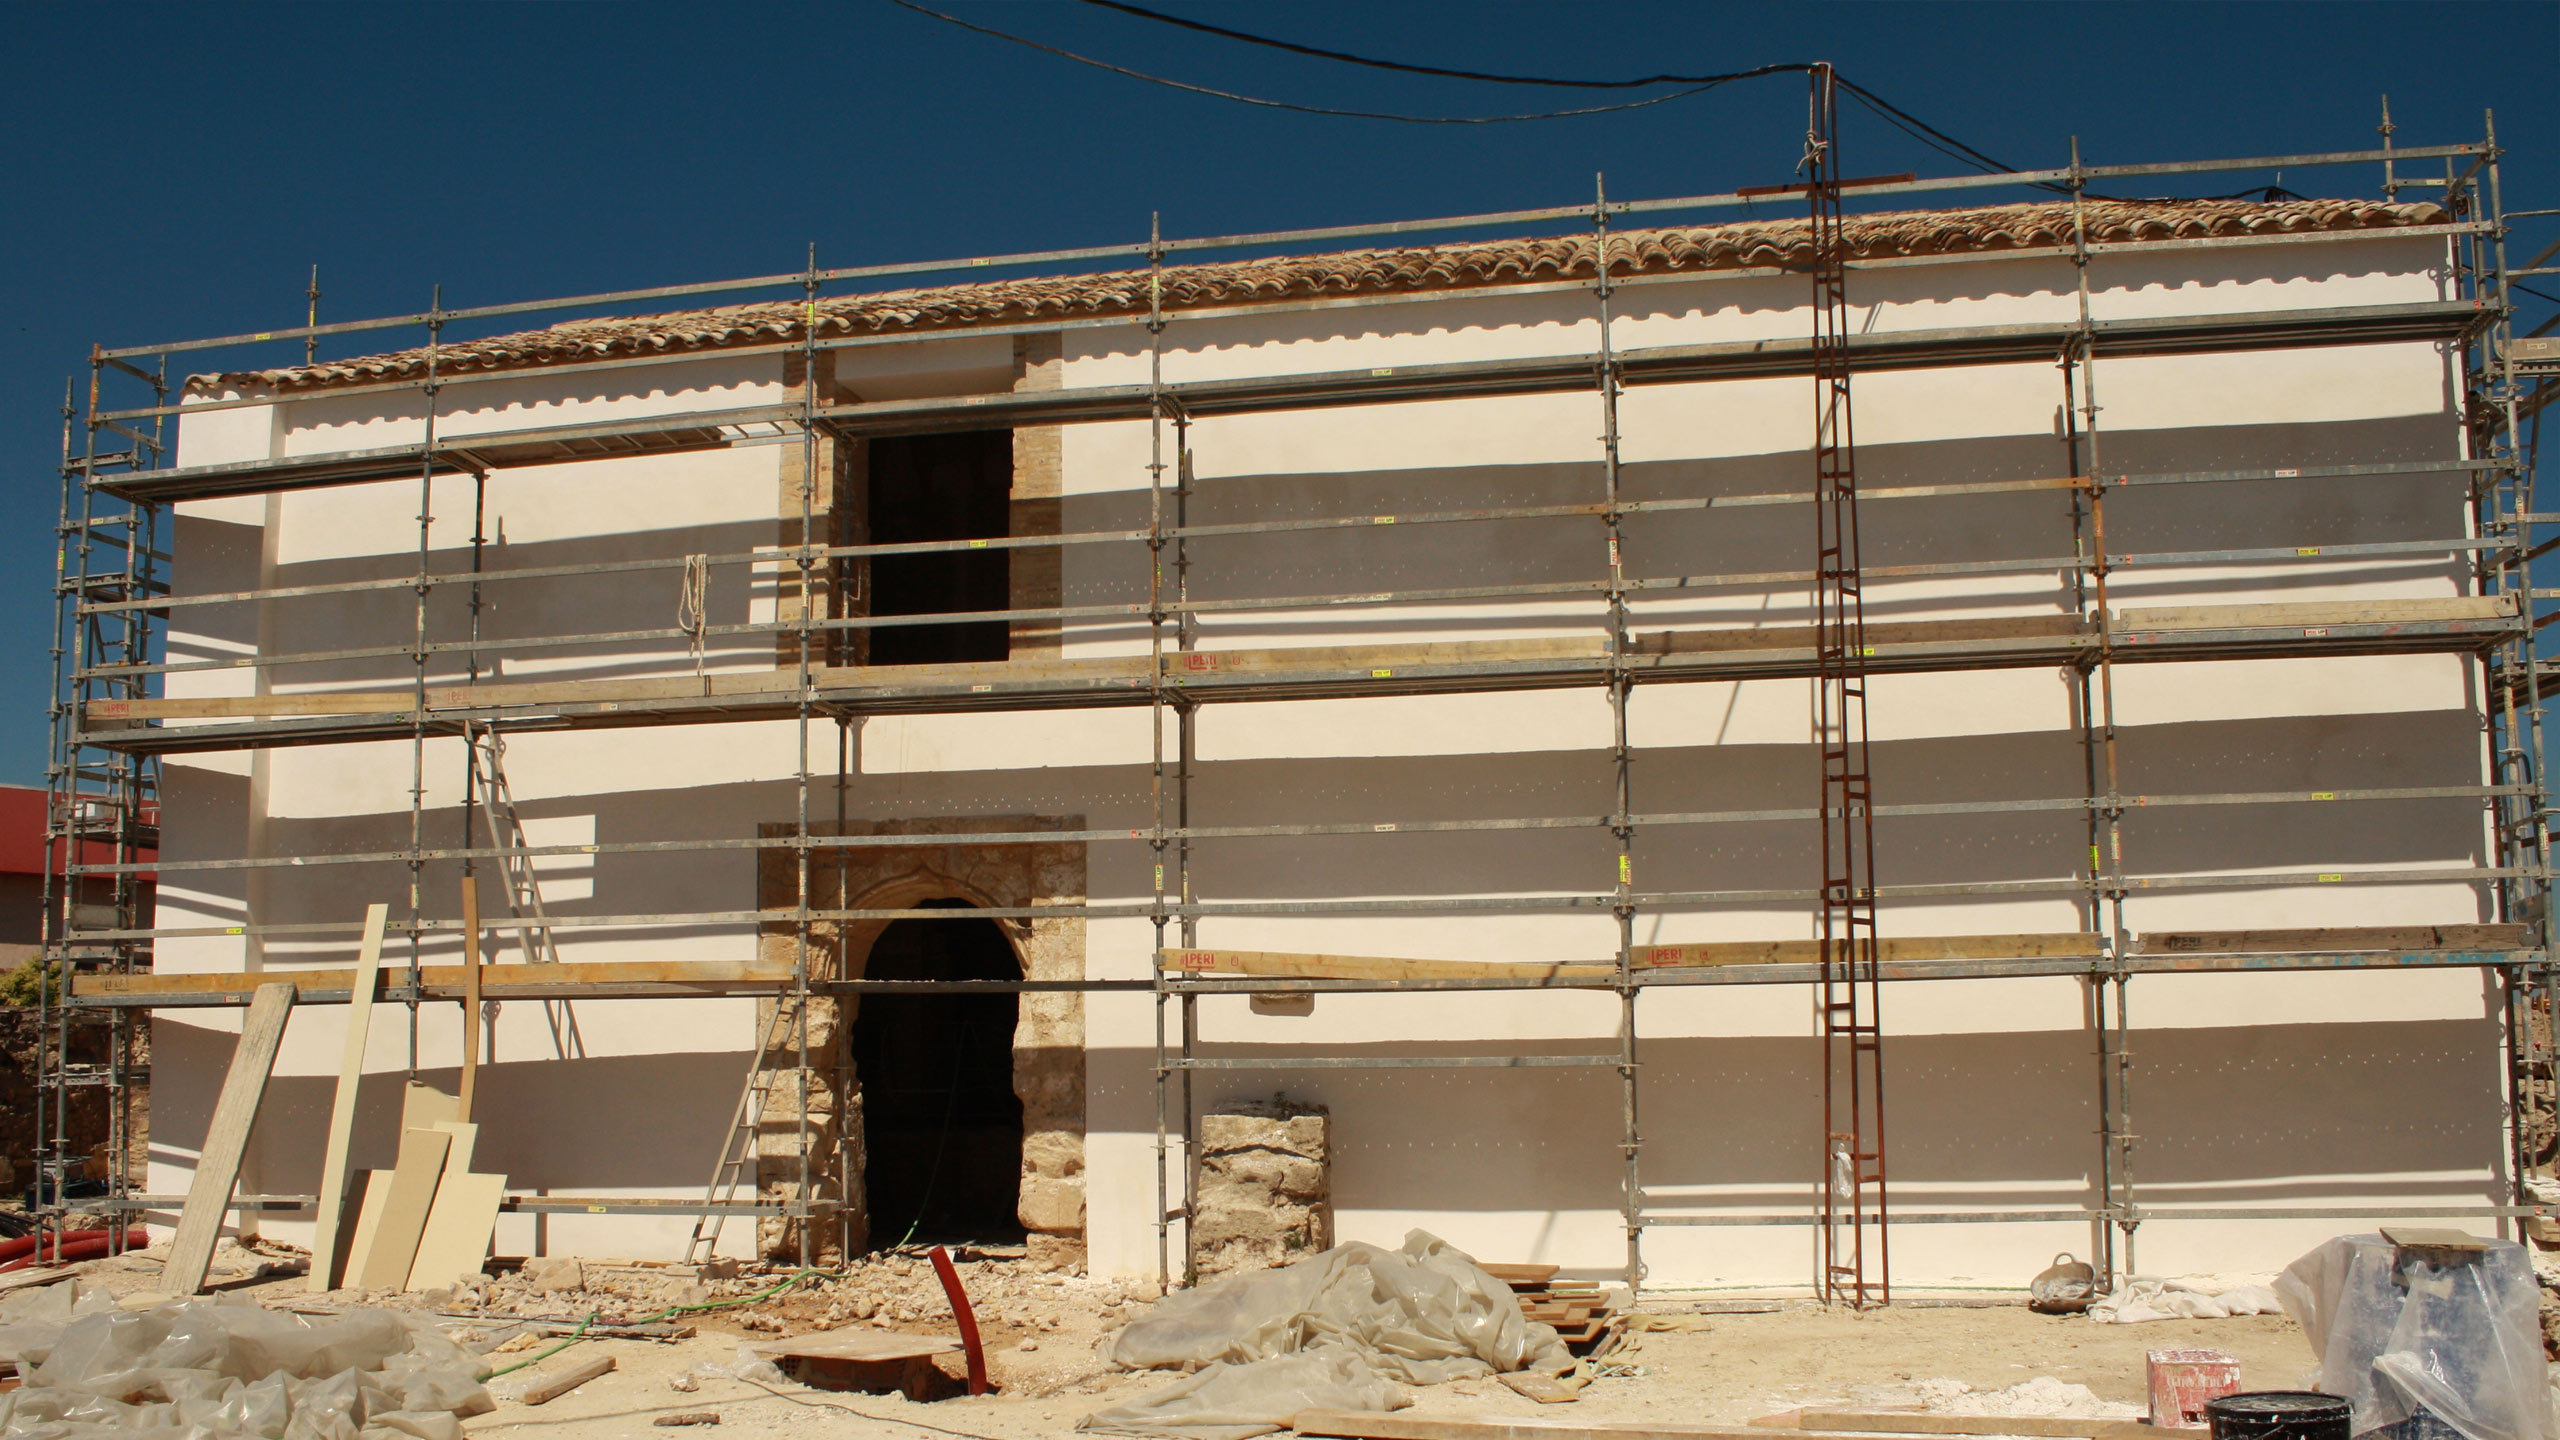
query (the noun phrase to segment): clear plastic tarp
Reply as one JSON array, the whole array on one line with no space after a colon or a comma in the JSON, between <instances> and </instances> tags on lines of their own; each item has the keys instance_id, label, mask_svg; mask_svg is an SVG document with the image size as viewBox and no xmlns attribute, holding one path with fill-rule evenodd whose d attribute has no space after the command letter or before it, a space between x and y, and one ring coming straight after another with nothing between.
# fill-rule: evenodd
<instances>
[{"instance_id":1,"label":"clear plastic tarp","mask_svg":"<svg viewBox=\"0 0 2560 1440\"><path fill-rule=\"evenodd\" d=\"M1201 1440L1240 1440L1286 1427L1291 1416L1307 1409L1388 1410L1410 1403L1402 1388L1520 1370L1561 1376L1574 1364L1552 1327L1527 1321L1511 1289L1446 1242L1415 1229L1396 1251L1361 1243L1344 1244L1284 1268L1234 1276L1169 1296L1103 1346L1103 1359L1126 1369L1183 1370L1189 1378L1147 1396L1087 1416L1081 1428Z\"/></svg>"},{"instance_id":2,"label":"clear plastic tarp","mask_svg":"<svg viewBox=\"0 0 2560 1440\"><path fill-rule=\"evenodd\" d=\"M2318 1389L2351 1401L2355 1435L2409 1426L2394 1434L2442 1433L2429 1417L2470 1440L2542 1440L2546 1431L2545 1366L2538 1315L2539 1295L2529 1256L2516 1241L2487 1241L2485 1252L2464 1253L2399 1247L2376 1233L2335 1237L2291 1265L2273 1285L2289 1316L2302 1326L2319 1361Z\"/></svg>"},{"instance_id":3,"label":"clear plastic tarp","mask_svg":"<svg viewBox=\"0 0 2560 1440\"><path fill-rule=\"evenodd\" d=\"M0 1397L0 1435L38 1440L103 1440L143 1432L173 1440L463 1440L462 1418L494 1408L482 1384L484 1362L422 1318L366 1307L314 1318L269 1311L251 1304L190 1301L130 1312L65 1296L54 1314L21 1319L0 1309L0 1343L21 1365L22 1387Z\"/></svg>"}]
</instances>

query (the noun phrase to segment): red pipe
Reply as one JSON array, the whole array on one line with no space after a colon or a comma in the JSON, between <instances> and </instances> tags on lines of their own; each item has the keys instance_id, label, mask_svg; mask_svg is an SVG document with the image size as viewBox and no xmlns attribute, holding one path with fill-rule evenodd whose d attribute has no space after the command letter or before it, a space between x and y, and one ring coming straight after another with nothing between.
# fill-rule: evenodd
<instances>
[{"instance_id":1,"label":"red pipe","mask_svg":"<svg viewBox=\"0 0 2560 1440\"><path fill-rule=\"evenodd\" d=\"M41 1260L57 1263L103 1257L117 1250L115 1231L107 1230L81 1230L64 1234L51 1254L39 1256L37 1249L40 1236L25 1236L0 1243L0 1257L6 1257L6 1263L0 1263L0 1273L22 1269ZM125 1231L122 1249L145 1249L150 1244L146 1228L137 1226Z\"/></svg>"},{"instance_id":2,"label":"red pipe","mask_svg":"<svg viewBox=\"0 0 2560 1440\"><path fill-rule=\"evenodd\" d=\"M989 1388L984 1354L973 1308L962 1286L951 1258L944 1247L935 1246L928 1253L953 1310L965 1351L969 1392L973 1396L986 1394Z\"/></svg>"}]
</instances>

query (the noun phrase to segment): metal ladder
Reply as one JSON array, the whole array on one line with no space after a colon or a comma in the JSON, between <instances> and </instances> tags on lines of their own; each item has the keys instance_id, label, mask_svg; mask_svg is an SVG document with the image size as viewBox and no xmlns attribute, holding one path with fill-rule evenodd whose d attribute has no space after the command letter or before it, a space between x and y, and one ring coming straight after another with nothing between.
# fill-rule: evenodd
<instances>
[{"instance_id":1,"label":"metal ladder","mask_svg":"<svg viewBox=\"0 0 2560 1440\"><path fill-rule=\"evenodd\" d=\"M688 1265L716 1254L716 1245L739 1188L753 1172L759 1157L758 1136L771 1092L782 1076L768 1066L767 1059L786 1035L796 1010L793 1002L778 996L763 1035L751 1058L728 1131L705 1194L703 1210L698 1214L684 1259Z\"/></svg>"},{"instance_id":2,"label":"metal ladder","mask_svg":"<svg viewBox=\"0 0 2560 1440\"><path fill-rule=\"evenodd\" d=\"M560 960L531 857L523 853L528 843L505 773L503 738L492 726L466 727L465 737L472 780L481 800L481 812L490 848L496 851L510 916L519 923L513 927L526 963L559 964ZM541 1003L557 1057L569 1058L585 1054L572 1001L545 999ZM501 1002L486 1001L483 1015L494 1018Z\"/></svg>"},{"instance_id":3,"label":"metal ladder","mask_svg":"<svg viewBox=\"0 0 2560 1440\"><path fill-rule=\"evenodd\" d=\"M490 847L501 852L498 858L510 915L520 921L530 915L535 924L515 926L526 963L558 964L559 960L531 858L521 852L528 846L504 771L504 743L494 727L477 726L466 732L473 782L482 799L481 809Z\"/></svg>"}]
</instances>

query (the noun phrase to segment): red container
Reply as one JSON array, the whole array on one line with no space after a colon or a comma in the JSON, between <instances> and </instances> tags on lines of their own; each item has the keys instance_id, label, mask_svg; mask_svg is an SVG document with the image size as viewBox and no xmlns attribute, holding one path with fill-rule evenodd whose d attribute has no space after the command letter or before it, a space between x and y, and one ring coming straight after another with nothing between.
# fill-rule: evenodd
<instances>
[{"instance_id":1,"label":"red container","mask_svg":"<svg viewBox=\"0 0 2560 1440\"><path fill-rule=\"evenodd\" d=\"M2206 1349L2175 1349L2148 1351L2147 1365L2150 1423L2155 1427L2207 1429L2206 1405L2214 1399L2241 1391L2240 1364L2229 1352Z\"/></svg>"}]
</instances>

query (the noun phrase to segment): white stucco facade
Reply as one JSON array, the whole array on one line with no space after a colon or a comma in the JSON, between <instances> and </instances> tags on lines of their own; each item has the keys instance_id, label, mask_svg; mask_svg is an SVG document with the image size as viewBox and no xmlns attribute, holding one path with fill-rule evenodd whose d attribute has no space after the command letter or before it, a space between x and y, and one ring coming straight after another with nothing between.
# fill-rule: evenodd
<instances>
[{"instance_id":1,"label":"white stucco facade","mask_svg":"<svg viewBox=\"0 0 2560 1440\"><path fill-rule=\"evenodd\" d=\"M2474 1206L2498 1200L2503 1095L2495 994L2480 970L2143 976L2131 983L2139 1196L2155 1206ZM1284 1093L1332 1108L1338 1234L1389 1243L1420 1225L1481 1256L1610 1273L1622 1262L1617 1074L1597 1070L1203 1072L1200 1103ZM1601 814L1611 805L1610 708L1593 689L1204 706L1193 823L1249 826ZM2120 666L2114 679L2126 794L2304 791L2485 784L2477 666L2454 654ZM522 1190L667 1199L700 1194L755 1042L753 999L597 1001L505 1006L483 1081L479 1162ZM2070 1208L2096 1203L2097 1064L2085 981L2059 977L1892 984L1884 1008L1895 1203L1919 1211ZM1406 403L1204 419L1191 426L1200 523L1590 502L1599 498L1599 399L1589 393ZM2459 459L2454 361L2436 344L2404 343L2097 362L2100 462L2110 474ZM1651 1208L1768 1212L1812 1205L1821 1137L1816 1015L1802 985L1650 989L1640 1001L1643 1183ZM2130 874L2321 873L2333 884L2142 890L2127 903L2132 931L2483 922L2478 883L2358 883L2357 872L2490 864L2478 800L2136 809L2125 825ZM880 821L1040 815L1103 831L1151 824L1149 710L1128 708L874 717L860 725L847 790L852 815ZM800 741L790 721L527 733L508 742L508 774L534 844L745 838L793 817ZM784 537L783 444L497 470L482 515L490 571L771 547ZM1599 336L1589 293L1565 288L1174 319L1164 338L1168 382L1590 352ZM398 850L411 842L411 743L402 739L168 758L163 861ZM2071 676L2044 668L1879 677L1872 688L1880 803L2080 797L2087 781ZM1617 853L1605 829L1201 841L1193 888L1211 901L1514 896L1605 891ZM1193 595L1216 599L1586 581L1605 571L1596 518L1298 532L1193 542ZM2161 487L2109 499L2117 555L2461 539L2470 528L2462 473ZM2068 474L2058 369L2046 363L1876 373L1855 381L1861 484L1878 487ZM2447 299L2443 239L2381 236L2103 257L2090 274L2098 320ZM418 566L420 484L413 479L181 505L173 545L178 595L407 575ZM2063 491L1871 501L1862 516L1868 568L2052 557L2053 569L1869 580L1871 621L2065 614L2073 534ZM1629 712L1639 813L1812 805L1807 680L1638 685ZM1217 1054L1613 1050L1618 1000L1570 992L1318 997L1310 1018L1254 1014L1240 995L1199 1002L1202 1044ZM1639 500L1809 489L1809 382L1781 379L1640 386L1621 405L1626 492ZM174 673L170 697L408 686L413 595L390 590L174 612L171 661L375 648L389 653L280 668ZM1111 992L1084 999L1086 1254L1096 1274L1155 1269L1153 1001ZM440 435L789 401L783 358L761 354L456 378L437 397ZM1613 954L1615 920L1584 913L1209 916L1199 943L1222 949L1533 962ZM2468 564L2451 550L2376 558L2131 565L2112 578L2118 608L2459 597ZM1204 650L1598 635L1597 596L1210 614ZM1853 271L1852 303L1864 331L2072 321L2080 304L2067 260L1997 257ZM1876 829L1883 884L2073 880L2089 866L2077 813L1885 818ZM201 931L349 922L371 900L408 911L409 867L386 863L164 874L159 925ZM184 466L414 442L424 429L417 391L318 392L188 418ZM560 917L754 909L756 858L733 850L544 859L544 901ZM1618 291L1619 347L1801 337L1811 326L1801 277L1707 273ZM1813 526L1803 505L1634 515L1624 530L1630 575L1719 575L1807 567ZM1817 880L1809 825L1765 823L1649 827L1632 851L1638 890L1805 888ZM294 1015L242 1190L311 1191L346 1012L314 1006ZM492 584L482 631L501 638L672 625L676 578L666 570ZM152 1193L182 1193L237 1015L196 1009L156 1017ZM1897 1284L2010 1284L2090 1239L2085 1223L1899 1226ZM1652 1285L1796 1284L1813 1269L1809 1226L1663 1226L1644 1240ZM869 400L1011 388L1010 336L869 342L837 351L836 383ZM1063 426L1057 480L1064 531L1145 524L1151 428L1136 421ZM458 1007L377 1008L356 1163L388 1165L400 1076L450 1077L461 1051ZM2341 1221L2150 1221L2138 1257L2153 1272L2273 1270ZM1889 902L1887 936L2076 931L2085 904L2063 890ZM686 1218L505 1216L499 1251L661 1256L682 1249ZM754 923L560 929L563 960L751 960ZM340 937L206 933L158 942L160 973L347 964ZM1809 624L1802 588L1715 588L1640 597L1638 629ZM581 680L691 673L680 639L505 652L499 678ZM1807 937L1807 906L1772 902L1646 912L1637 943ZM1147 332L1132 323L1060 332L1067 388L1145 381ZM1101 606L1145 597L1144 546L1067 546L1058 603ZM1150 975L1151 923L1095 917L1083 932L1086 979ZM1092 842L1083 871L1093 903L1143 902L1154 890L1146 844ZM424 844L460 844L461 743L425 741ZM433 482L430 564L468 566L473 481ZM774 571L712 569L713 624L773 618ZM1146 654L1136 618L1066 621L1063 657ZM713 641L710 672L773 670L770 634ZM456 914L455 867L426 870L422 913ZM430 639L468 633L459 591L429 601ZM834 806L833 725L812 757Z\"/></svg>"}]
</instances>

